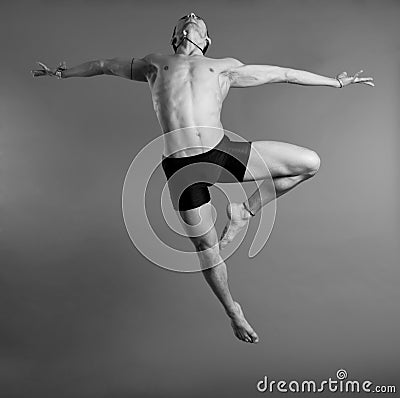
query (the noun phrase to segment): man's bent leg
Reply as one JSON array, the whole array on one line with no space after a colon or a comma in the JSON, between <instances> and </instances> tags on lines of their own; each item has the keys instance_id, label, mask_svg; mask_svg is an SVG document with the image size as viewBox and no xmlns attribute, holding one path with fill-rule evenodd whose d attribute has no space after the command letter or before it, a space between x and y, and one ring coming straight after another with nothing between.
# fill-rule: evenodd
<instances>
[{"instance_id":1,"label":"man's bent leg","mask_svg":"<svg viewBox=\"0 0 400 398\"><path fill-rule=\"evenodd\" d=\"M315 175L318 171L320 166L320 159L316 152L309 149L288 143L272 141L259 141L253 142L245 177L244 181L265 180L249 199L247 204L250 211L254 214L270 201L283 195L295 187L300 183ZM271 191L270 179L272 176L275 193Z\"/></svg>"},{"instance_id":2,"label":"man's bent leg","mask_svg":"<svg viewBox=\"0 0 400 398\"><path fill-rule=\"evenodd\" d=\"M211 203L209 202L197 208L180 212L182 219L182 223L196 249L203 270L202 272L207 282L223 306L227 314L231 319L232 327L236 336L241 340L252 343L258 343L258 337L252 328L245 319L239 303L234 301L229 290L226 265L220 255L219 250L218 238L213 222Z\"/></svg>"},{"instance_id":3,"label":"man's bent leg","mask_svg":"<svg viewBox=\"0 0 400 398\"><path fill-rule=\"evenodd\" d=\"M237 234L247 223L250 217L272 200L281 196L295 187L300 183L315 175L319 169L320 163L319 157L314 151L295 145L287 143L272 141L257 141L252 143L252 147L244 179L244 181L264 180L250 197L247 202L241 203L232 203L227 205L227 213L229 221L222 234L220 244L221 249L234 239Z\"/></svg>"}]
</instances>

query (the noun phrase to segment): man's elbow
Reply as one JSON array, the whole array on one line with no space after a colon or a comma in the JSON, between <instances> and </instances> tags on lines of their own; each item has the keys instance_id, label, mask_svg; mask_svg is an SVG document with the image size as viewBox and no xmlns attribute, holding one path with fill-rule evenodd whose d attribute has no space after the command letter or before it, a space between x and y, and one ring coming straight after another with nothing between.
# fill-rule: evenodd
<instances>
[{"instance_id":1,"label":"man's elbow","mask_svg":"<svg viewBox=\"0 0 400 398\"><path fill-rule=\"evenodd\" d=\"M92 65L93 72L99 75L104 74L112 74L112 71L111 66L109 60L98 60L93 62L93 67Z\"/></svg>"},{"instance_id":2,"label":"man's elbow","mask_svg":"<svg viewBox=\"0 0 400 398\"><path fill-rule=\"evenodd\" d=\"M270 83L286 83L291 82L296 79L295 71L293 69L282 67L275 67L269 70L267 82Z\"/></svg>"},{"instance_id":3,"label":"man's elbow","mask_svg":"<svg viewBox=\"0 0 400 398\"><path fill-rule=\"evenodd\" d=\"M287 68L284 72L284 82L291 83L298 83L299 81L298 75L298 71L294 69Z\"/></svg>"}]
</instances>

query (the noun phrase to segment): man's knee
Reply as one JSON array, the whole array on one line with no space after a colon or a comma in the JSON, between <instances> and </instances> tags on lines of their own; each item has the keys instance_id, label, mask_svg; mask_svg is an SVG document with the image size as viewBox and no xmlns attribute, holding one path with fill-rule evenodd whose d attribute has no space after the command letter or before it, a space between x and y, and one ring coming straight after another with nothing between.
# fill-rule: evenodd
<instances>
[{"instance_id":1,"label":"man's knee","mask_svg":"<svg viewBox=\"0 0 400 398\"><path fill-rule=\"evenodd\" d=\"M219 244L218 239L214 239L207 235L205 236L195 238L191 238L196 250L200 263L202 270L208 269L215 266L219 264L223 261L220 255L219 248Z\"/></svg>"},{"instance_id":2,"label":"man's knee","mask_svg":"<svg viewBox=\"0 0 400 398\"><path fill-rule=\"evenodd\" d=\"M212 237L208 235L203 235L205 236L193 237L191 239L195 247L196 251L201 252L210 251L214 248L218 248L218 242Z\"/></svg>"},{"instance_id":3,"label":"man's knee","mask_svg":"<svg viewBox=\"0 0 400 398\"><path fill-rule=\"evenodd\" d=\"M305 156L304 161L304 169L302 174L303 174L310 177L314 176L318 171L320 167L321 161L320 157L319 156L315 151L309 150Z\"/></svg>"}]
</instances>

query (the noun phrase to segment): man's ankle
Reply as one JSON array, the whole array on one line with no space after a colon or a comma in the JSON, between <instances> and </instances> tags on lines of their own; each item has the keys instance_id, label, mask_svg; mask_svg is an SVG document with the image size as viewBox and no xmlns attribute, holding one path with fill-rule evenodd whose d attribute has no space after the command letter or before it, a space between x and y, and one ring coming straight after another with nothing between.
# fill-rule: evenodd
<instances>
[{"instance_id":1,"label":"man's ankle","mask_svg":"<svg viewBox=\"0 0 400 398\"><path fill-rule=\"evenodd\" d=\"M225 311L228 316L228 317L232 319L237 317L239 313L239 310L235 302L232 307L228 308L225 309Z\"/></svg>"}]
</instances>

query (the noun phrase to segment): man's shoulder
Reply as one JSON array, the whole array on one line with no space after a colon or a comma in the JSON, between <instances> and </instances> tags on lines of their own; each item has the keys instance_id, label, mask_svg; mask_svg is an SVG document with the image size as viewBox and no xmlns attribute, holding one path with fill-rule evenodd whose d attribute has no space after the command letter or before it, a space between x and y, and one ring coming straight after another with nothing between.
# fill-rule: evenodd
<instances>
[{"instance_id":1,"label":"man's shoulder","mask_svg":"<svg viewBox=\"0 0 400 398\"><path fill-rule=\"evenodd\" d=\"M150 62L160 60L162 60L170 56L171 55L167 55L159 53L150 53L143 57L143 60Z\"/></svg>"},{"instance_id":2,"label":"man's shoulder","mask_svg":"<svg viewBox=\"0 0 400 398\"><path fill-rule=\"evenodd\" d=\"M232 57L226 57L222 58L208 58L211 60L215 62L223 67L228 68L238 67L242 65L243 65L243 63L237 59Z\"/></svg>"}]
</instances>

